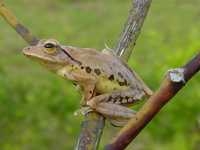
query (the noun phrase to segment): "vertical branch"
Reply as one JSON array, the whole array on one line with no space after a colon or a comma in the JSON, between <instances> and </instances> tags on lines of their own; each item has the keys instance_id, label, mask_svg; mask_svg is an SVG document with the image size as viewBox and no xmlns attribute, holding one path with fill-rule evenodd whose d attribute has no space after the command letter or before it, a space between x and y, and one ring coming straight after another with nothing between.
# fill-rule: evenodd
<instances>
[{"instance_id":1,"label":"vertical branch","mask_svg":"<svg viewBox=\"0 0 200 150\"><path fill-rule=\"evenodd\" d=\"M138 37L143 24L147 14L150 4L152 0L135 0L132 5L132 8L129 15L122 32L120 35L118 42L114 49L115 54L120 57L126 61L129 59L132 50ZM95 120L95 126L91 126L91 122L93 122L92 117L94 115L99 115L99 119L104 117L101 115L94 112L94 113L86 115L86 116L85 120L81 129L81 131L76 149L76 150L81 149L90 149L94 150L98 148L96 146L100 140L101 134L97 134L95 135L91 133L96 130L97 129L101 131L103 130L104 125L101 121ZM88 136L93 135L95 136L91 137L99 140L94 141L94 143L90 142L89 145L87 140L84 140L86 136L90 135ZM105 119L103 119L104 123ZM88 128L90 128L89 132ZM91 117L88 116L92 115L91 116Z\"/></svg>"},{"instance_id":2,"label":"vertical branch","mask_svg":"<svg viewBox=\"0 0 200 150\"><path fill-rule=\"evenodd\" d=\"M94 150L98 149L99 141L100 143L100 138L102 134L104 125L105 125L105 118L101 115L95 112L90 112L86 114L85 119L82 125L80 135L79 134L79 139L76 147L75 150Z\"/></svg>"},{"instance_id":3,"label":"vertical branch","mask_svg":"<svg viewBox=\"0 0 200 150\"><path fill-rule=\"evenodd\" d=\"M3 3L2 0L0 0L0 13L2 17L6 20L17 33L30 45L37 45L37 44L39 40L26 28L20 23L17 19L6 7Z\"/></svg>"},{"instance_id":4,"label":"vertical branch","mask_svg":"<svg viewBox=\"0 0 200 150\"><path fill-rule=\"evenodd\" d=\"M152 0L134 0L132 4L132 8L129 14L129 16L126 22L123 30L119 37L118 41L114 49L115 54L125 61L128 61L129 57L131 56L132 50L134 47L136 43L136 41L139 35L145 19Z\"/></svg>"}]
</instances>

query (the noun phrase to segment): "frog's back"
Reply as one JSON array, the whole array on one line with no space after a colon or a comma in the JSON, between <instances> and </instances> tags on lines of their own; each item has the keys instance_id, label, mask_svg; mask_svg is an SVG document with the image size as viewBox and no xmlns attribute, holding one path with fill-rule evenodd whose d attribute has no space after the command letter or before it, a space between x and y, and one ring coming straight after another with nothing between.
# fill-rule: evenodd
<instances>
[{"instance_id":1,"label":"frog's back","mask_svg":"<svg viewBox=\"0 0 200 150\"><path fill-rule=\"evenodd\" d=\"M134 78L131 72L132 69L124 62L119 58L117 56L105 54L106 53L99 52L92 49L86 49L78 49L80 50L79 54L75 54L79 56L78 60L82 62L82 69L88 74L90 74L96 77L97 81L96 82L96 90L98 94L109 92L122 90L131 89L136 89L141 90L142 88L141 87Z\"/></svg>"}]
</instances>

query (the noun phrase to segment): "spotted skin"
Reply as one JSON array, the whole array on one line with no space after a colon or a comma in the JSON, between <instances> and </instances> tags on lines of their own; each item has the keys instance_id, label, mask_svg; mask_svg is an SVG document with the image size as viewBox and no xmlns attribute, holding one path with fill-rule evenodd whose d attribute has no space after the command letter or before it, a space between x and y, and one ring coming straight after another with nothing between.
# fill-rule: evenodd
<instances>
[{"instance_id":1,"label":"spotted skin","mask_svg":"<svg viewBox=\"0 0 200 150\"><path fill-rule=\"evenodd\" d=\"M82 99L80 103L83 107L83 109L77 111L75 114L80 113L84 114L91 111L95 111L103 115L115 126L122 126L126 124L128 120L134 116L136 112L128 107L135 105L146 98L149 98L153 93L144 83L140 78L124 61L117 57L114 53L107 49L105 49L101 52L96 51L90 48L80 48L69 46L63 46L59 44L56 40L52 39L46 40L44 39L39 41L38 45L25 48L23 50L24 55L31 59L36 61L40 63L43 67L52 72L65 79L70 81L77 86L77 91L82 95Z\"/></svg>"}]
</instances>

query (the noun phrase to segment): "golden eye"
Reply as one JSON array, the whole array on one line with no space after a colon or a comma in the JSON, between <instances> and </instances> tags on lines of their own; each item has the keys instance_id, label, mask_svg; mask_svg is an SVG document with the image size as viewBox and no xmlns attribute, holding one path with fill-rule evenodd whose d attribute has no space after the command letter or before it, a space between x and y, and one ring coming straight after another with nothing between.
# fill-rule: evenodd
<instances>
[{"instance_id":1,"label":"golden eye","mask_svg":"<svg viewBox=\"0 0 200 150\"><path fill-rule=\"evenodd\" d=\"M44 52L48 54L55 54L56 51L57 53L58 48L59 50L58 43L52 40L47 40L44 45Z\"/></svg>"}]
</instances>

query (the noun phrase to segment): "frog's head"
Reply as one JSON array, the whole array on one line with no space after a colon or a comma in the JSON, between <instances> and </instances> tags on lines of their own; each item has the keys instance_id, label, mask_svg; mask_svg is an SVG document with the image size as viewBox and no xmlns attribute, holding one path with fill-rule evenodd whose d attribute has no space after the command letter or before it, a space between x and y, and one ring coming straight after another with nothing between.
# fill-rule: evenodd
<instances>
[{"instance_id":1,"label":"frog's head","mask_svg":"<svg viewBox=\"0 0 200 150\"><path fill-rule=\"evenodd\" d=\"M57 71L60 68L68 64L69 62L69 56L67 52L63 49L62 49L60 45L56 40L52 39L47 40L45 39L41 39L36 46L33 46L27 47L23 49L23 54L27 57L38 62L44 67L49 70L53 72Z\"/></svg>"}]
</instances>

